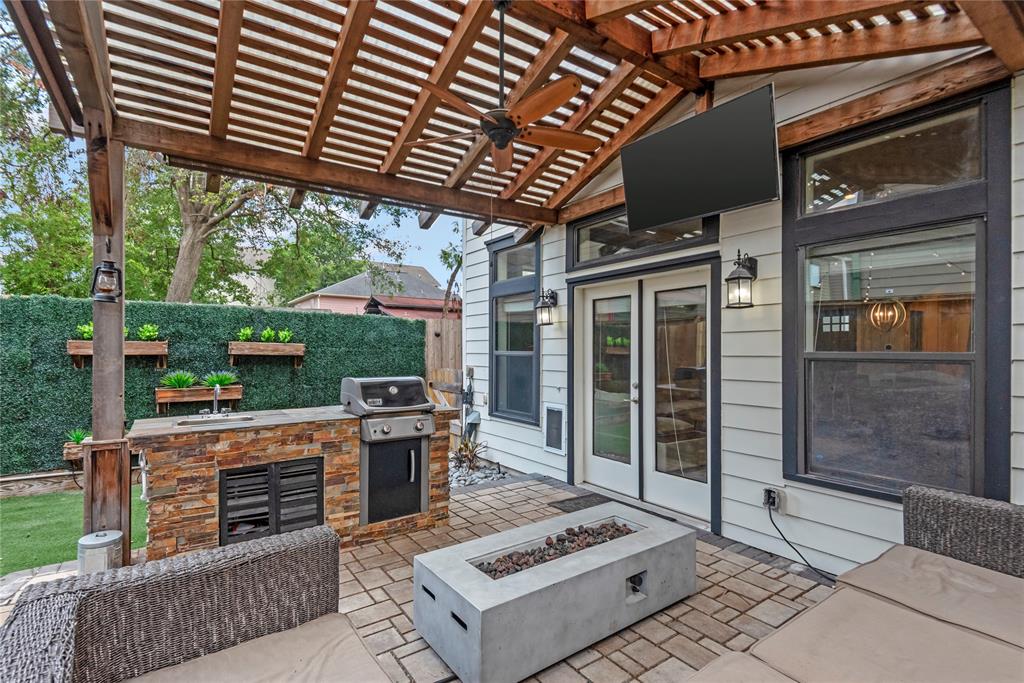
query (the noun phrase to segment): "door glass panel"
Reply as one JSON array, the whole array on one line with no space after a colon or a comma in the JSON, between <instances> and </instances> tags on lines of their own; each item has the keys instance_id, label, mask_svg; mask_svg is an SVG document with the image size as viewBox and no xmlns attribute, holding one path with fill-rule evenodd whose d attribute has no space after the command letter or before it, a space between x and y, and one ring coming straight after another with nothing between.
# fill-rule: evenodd
<instances>
[{"instance_id":1,"label":"door glass panel","mask_svg":"<svg viewBox=\"0 0 1024 683\"><path fill-rule=\"evenodd\" d=\"M702 482L707 482L707 397L706 392L707 340L706 291L704 287L656 292L655 299L654 341L655 385L654 427L655 467L658 472Z\"/></svg>"},{"instance_id":2,"label":"door glass panel","mask_svg":"<svg viewBox=\"0 0 1024 683\"><path fill-rule=\"evenodd\" d=\"M593 320L593 455L625 463L631 462L631 342L631 298L626 296L594 301Z\"/></svg>"}]
</instances>

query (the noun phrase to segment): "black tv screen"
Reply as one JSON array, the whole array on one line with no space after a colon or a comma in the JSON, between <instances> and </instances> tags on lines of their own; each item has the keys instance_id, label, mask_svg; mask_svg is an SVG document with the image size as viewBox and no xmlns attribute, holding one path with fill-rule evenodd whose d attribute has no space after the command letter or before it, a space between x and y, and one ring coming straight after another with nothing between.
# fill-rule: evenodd
<instances>
[{"instance_id":1,"label":"black tv screen","mask_svg":"<svg viewBox=\"0 0 1024 683\"><path fill-rule=\"evenodd\" d=\"M621 153L627 217L630 231L648 230L685 220L701 217L779 199L779 174L773 86L769 85L716 107L624 146Z\"/></svg>"}]
</instances>

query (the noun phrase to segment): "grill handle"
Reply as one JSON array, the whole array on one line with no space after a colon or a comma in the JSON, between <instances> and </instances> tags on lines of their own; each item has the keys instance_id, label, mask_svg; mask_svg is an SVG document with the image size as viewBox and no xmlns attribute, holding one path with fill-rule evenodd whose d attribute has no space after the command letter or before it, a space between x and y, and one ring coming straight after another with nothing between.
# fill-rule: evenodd
<instances>
[{"instance_id":1,"label":"grill handle","mask_svg":"<svg viewBox=\"0 0 1024 683\"><path fill-rule=\"evenodd\" d=\"M410 475L409 482L414 483L416 479L415 464L415 450L410 448L409 453L409 465Z\"/></svg>"}]
</instances>

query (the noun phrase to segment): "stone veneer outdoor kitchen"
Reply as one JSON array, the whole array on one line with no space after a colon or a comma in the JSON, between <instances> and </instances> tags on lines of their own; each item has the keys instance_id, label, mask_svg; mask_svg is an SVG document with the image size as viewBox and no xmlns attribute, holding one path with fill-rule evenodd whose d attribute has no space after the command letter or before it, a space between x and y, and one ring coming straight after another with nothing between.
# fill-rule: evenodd
<instances>
[{"instance_id":1,"label":"stone veneer outdoor kitchen","mask_svg":"<svg viewBox=\"0 0 1024 683\"><path fill-rule=\"evenodd\" d=\"M221 470L316 457L323 457L323 520L339 534L343 545L350 546L445 523L448 518L449 492L448 476L449 422L458 415L454 409L438 409L434 414L436 431L429 439L429 500L426 512L360 526L360 420L337 405L312 408L251 412L253 421L195 426L177 426L180 416L136 421L128 435L130 450L142 452L148 492L147 559L152 560L219 545L219 474Z\"/></svg>"}]
</instances>

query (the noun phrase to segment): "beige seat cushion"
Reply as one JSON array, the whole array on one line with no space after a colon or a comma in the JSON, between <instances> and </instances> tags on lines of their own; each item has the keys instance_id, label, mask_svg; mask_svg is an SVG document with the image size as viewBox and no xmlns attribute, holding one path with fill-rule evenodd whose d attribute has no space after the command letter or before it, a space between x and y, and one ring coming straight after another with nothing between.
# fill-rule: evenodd
<instances>
[{"instance_id":1,"label":"beige seat cushion","mask_svg":"<svg viewBox=\"0 0 1024 683\"><path fill-rule=\"evenodd\" d=\"M840 588L832 596L798 616L783 628L756 644L751 651L754 656L793 679L806 683L817 681L863 683L883 683L920 681L930 683L980 681L991 683L1002 681L1018 683L1024 679L1024 651L1002 642L935 619L854 589Z\"/></svg>"},{"instance_id":2,"label":"beige seat cushion","mask_svg":"<svg viewBox=\"0 0 1024 683\"><path fill-rule=\"evenodd\" d=\"M302 682L334 681L360 683L390 683L390 679L379 666L376 659L365 649L345 615L335 613L327 615L293 629L265 636L188 662L154 671L132 680L148 683L202 683L215 681L219 683Z\"/></svg>"},{"instance_id":3,"label":"beige seat cushion","mask_svg":"<svg viewBox=\"0 0 1024 683\"><path fill-rule=\"evenodd\" d=\"M876 559L846 573L838 578L839 583L865 591L944 621L957 624L1024 648L1024 579L1019 578L912 547L896 545Z\"/></svg>"},{"instance_id":4,"label":"beige seat cushion","mask_svg":"<svg viewBox=\"0 0 1024 683\"><path fill-rule=\"evenodd\" d=\"M719 657L704 667L687 679L687 683L695 682L704 683L794 683L791 679L776 671L748 654L742 653L729 653Z\"/></svg>"}]
</instances>

